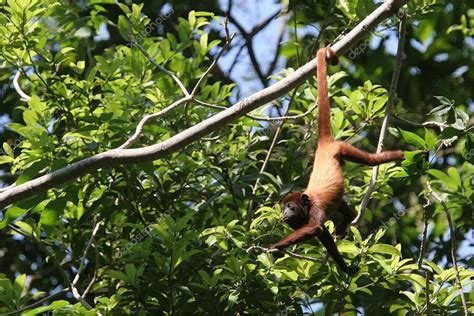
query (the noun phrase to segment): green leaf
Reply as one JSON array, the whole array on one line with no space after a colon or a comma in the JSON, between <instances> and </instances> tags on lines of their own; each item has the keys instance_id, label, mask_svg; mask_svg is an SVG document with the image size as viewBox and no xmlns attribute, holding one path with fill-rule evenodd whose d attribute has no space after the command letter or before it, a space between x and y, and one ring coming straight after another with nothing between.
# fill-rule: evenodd
<instances>
[{"instance_id":1,"label":"green leaf","mask_svg":"<svg viewBox=\"0 0 474 316\"><path fill-rule=\"evenodd\" d=\"M129 32L129 21L125 16L121 15L118 20L118 29L121 35L124 39L128 41L131 40Z\"/></svg>"},{"instance_id":2,"label":"green leaf","mask_svg":"<svg viewBox=\"0 0 474 316\"><path fill-rule=\"evenodd\" d=\"M112 270L111 270L106 274L112 278L124 281L124 282L129 283L128 281L127 274L126 276L123 272Z\"/></svg>"},{"instance_id":3,"label":"green leaf","mask_svg":"<svg viewBox=\"0 0 474 316\"><path fill-rule=\"evenodd\" d=\"M400 293L408 297L410 300L411 301L417 306L419 305L419 303L415 294L407 291L401 291Z\"/></svg>"},{"instance_id":4,"label":"green leaf","mask_svg":"<svg viewBox=\"0 0 474 316\"><path fill-rule=\"evenodd\" d=\"M441 105L432 109L427 115L442 116L451 110L451 107L448 105Z\"/></svg>"},{"instance_id":5,"label":"green leaf","mask_svg":"<svg viewBox=\"0 0 474 316\"><path fill-rule=\"evenodd\" d=\"M259 262L261 262L267 269L271 268L273 264L269 258L269 254L265 253L262 253L257 256Z\"/></svg>"},{"instance_id":6,"label":"green leaf","mask_svg":"<svg viewBox=\"0 0 474 316\"><path fill-rule=\"evenodd\" d=\"M354 226L350 226L350 229L354 236L355 241L360 242L362 241L362 237L358 229Z\"/></svg>"},{"instance_id":7,"label":"green leaf","mask_svg":"<svg viewBox=\"0 0 474 316\"><path fill-rule=\"evenodd\" d=\"M239 292L235 291L233 291L229 294L228 301L228 305L229 307L233 307L236 303L238 300L239 296Z\"/></svg>"},{"instance_id":8,"label":"green leaf","mask_svg":"<svg viewBox=\"0 0 474 316\"><path fill-rule=\"evenodd\" d=\"M455 104L454 101L449 99L444 96L434 96L442 105L449 106L453 106Z\"/></svg>"},{"instance_id":9,"label":"green leaf","mask_svg":"<svg viewBox=\"0 0 474 316\"><path fill-rule=\"evenodd\" d=\"M431 149L429 150L435 149L437 142L437 135L427 129L425 129L425 142L427 149Z\"/></svg>"},{"instance_id":10,"label":"green leaf","mask_svg":"<svg viewBox=\"0 0 474 316\"><path fill-rule=\"evenodd\" d=\"M198 273L206 284L209 286L213 286L212 283L213 285L212 279L207 272L203 270L199 270Z\"/></svg>"},{"instance_id":11,"label":"green leaf","mask_svg":"<svg viewBox=\"0 0 474 316\"><path fill-rule=\"evenodd\" d=\"M4 155L3 155L1 156L0 157L0 165L14 162L14 159L8 156Z\"/></svg>"},{"instance_id":12,"label":"green leaf","mask_svg":"<svg viewBox=\"0 0 474 316\"><path fill-rule=\"evenodd\" d=\"M215 14L211 12L201 11L196 11L195 13L194 11L194 16L199 17L213 17Z\"/></svg>"},{"instance_id":13,"label":"green leaf","mask_svg":"<svg viewBox=\"0 0 474 316\"><path fill-rule=\"evenodd\" d=\"M71 304L67 301L63 300L58 300L60 301L55 301L50 304L46 306L41 306L24 313L23 315L26 316L31 316L40 314L44 314L45 312L54 310L58 310Z\"/></svg>"},{"instance_id":14,"label":"green leaf","mask_svg":"<svg viewBox=\"0 0 474 316\"><path fill-rule=\"evenodd\" d=\"M6 212L3 219L0 223L0 229L4 229L5 227L16 219L20 217L26 213L28 211L24 209L15 206L11 206Z\"/></svg>"},{"instance_id":15,"label":"green leaf","mask_svg":"<svg viewBox=\"0 0 474 316\"><path fill-rule=\"evenodd\" d=\"M21 295L25 287L26 274L20 274L19 276L15 278L15 280L13 284L14 292L15 292L15 296L17 299L21 298Z\"/></svg>"},{"instance_id":16,"label":"green leaf","mask_svg":"<svg viewBox=\"0 0 474 316\"><path fill-rule=\"evenodd\" d=\"M419 136L414 133L408 131L400 130L401 133L406 142L414 146L419 149L423 149L426 148L426 145L424 140Z\"/></svg>"},{"instance_id":17,"label":"green leaf","mask_svg":"<svg viewBox=\"0 0 474 316\"><path fill-rule=\"evenodd\" d=\"M18 185L24 183L36 177L41 170L48 166L48 161L45 159L37 161L36 161L26 168L25 168L16 181L17 186Z\"/></svg>"},{"instance_id":18,"label":"green leaf","mask_svg":"<svg viewBox=\"0 0 474 316\"><path fill-rule=\"evenodd\" d=\"M454 185L456 189L461 187L462 186L461 177L458 171L455 167L450 167L448 170L448 175L450 176L451 182L450 182L453 186L454 188Z\"/></svg>"},{"instance_id":19,"label":"green leaf","mask_svg":"<svg viewBox=\"0 0 474 316\"><path fill-rule=\"evenodd\" d=\"M458 188L458 184L460 185L460 179L458 183L458 179L458 178L455 179L451 177L445 173L439 170L435 169L430 169L429 171L428 169L428 174L439 180L450 189L454 191ZM454 175L454 171L450 171L453 173Z\"/></svg>"},{"instance_id":20,"label":"green leaf","mask_svg":"<svg viewBox=\"0 0 474 316\"><path fill-rule=\"evenodd\" d=\"M6 142L4 142L3 145L3 149L6 154L11 158L13 159L14 157L14 153L10 145Z\"/></svg>"},{"instance_id":21,"label":"green leaf","mask_svg":"<svg viewBox=\"0 0 474 316\"><path fill-rule=\"evenodd\" d=\"M354 244L349 242L345 240L341 240L337 248L338 248L339 252L344 253L350 253L355 255L359 253L359 249Z\"/></svg>"},{"instance_id":22,"label":"green leaf","mask_svg":"<svg viewBox=\"0 0 474 316\"><path fill-rule=\"evenodd\" d=\"M202 35L200 39L200 45L202 49L204 52L207 51L208 45L208 34L206 33Z\"/></svg>"},{"instance_id":23,"label":"green leaf","mask_svg":"<svg viewBox=\"0 0 474 316\"><path fill-rule=\"evenodd\" d=\"M376 244L372 246L371 246L368 251L370 253L382 253L399 256L401 257L401 254L399 250L395 247L390 245L384 244Z\"/></svg>"},{"instance_id":24,"label":"green leaf","mask_svg":"<svg viewBox=\"0 0 474 316\"><path fill-rule=\"evenodd\" d=\"M28 127L35 127L36 129L37 125L36 127L38 120L37 114L35 111L31 110L25 110L23 113L23 119L25 123Z\"/></svg>"},{"instance_id":25,"label":"green leaf","mask_svg":"<svg viewBox=\"0 0 474 316\"><path fill-rule=\"evenodd\" d=\"M40 224L47 234L47 235L51 235L55 230L57 228L60 216L64 211L67 202L66 199L57 199L48 203L41 212L40 220Z\"/></svg>"}]
</instances>

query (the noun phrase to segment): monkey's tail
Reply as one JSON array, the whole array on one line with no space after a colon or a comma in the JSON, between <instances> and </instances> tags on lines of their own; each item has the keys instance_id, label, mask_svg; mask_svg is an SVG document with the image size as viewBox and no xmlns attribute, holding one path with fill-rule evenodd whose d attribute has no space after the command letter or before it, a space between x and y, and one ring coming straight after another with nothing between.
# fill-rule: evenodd
<instances>
[{"instance_id":1,"label":"monkey's tail","mask_svg":"<svg viewBox=\"0 0 474 316\"><path fill-rule=\"evenodd\" d=\"M316 58L317 58L317 78L318 100L319 115L318 116L318 129L319 137L318 142L324 140L332 140L330 121L330 107L328 87L327 74L327 56L331 59L332 63L336 62L337 64L337 59L333 51L330 48L326 47L318 50Z\"/></svg>"}]
</instances>

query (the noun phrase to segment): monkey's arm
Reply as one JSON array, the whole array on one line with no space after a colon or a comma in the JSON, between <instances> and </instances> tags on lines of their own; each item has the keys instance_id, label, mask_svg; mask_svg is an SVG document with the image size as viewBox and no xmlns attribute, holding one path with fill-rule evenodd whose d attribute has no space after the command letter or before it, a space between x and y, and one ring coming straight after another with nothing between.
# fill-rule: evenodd
<instances>
[{"instance_id":1,"label":"monkey's arm","mask_svg":"<svg viewBox=\"0 0 474 316\"><path fill-rule=\"evenodd\" d=\"M358 163L365 164L370 166L374 166L393 161L398 160L404 160L404 154L402 150L392 151L386 151L378 153L369 153L359 149L349 144L344 142L340 142L340 153L343 159L346 159Z\"/></svg>"},{"instance_id":2,"label":"monkey's arm","mask_svg":"<svg viewBox=\"0 0 474 316\"><path fill-rule=\"evenodd\" d=\"M274 249L280 249L280 250L292 245L308 240L316 236L322 232L321 226L308 224L298 229L291 234L274 244L269 248Z\"/></svg>"}]
</instances>

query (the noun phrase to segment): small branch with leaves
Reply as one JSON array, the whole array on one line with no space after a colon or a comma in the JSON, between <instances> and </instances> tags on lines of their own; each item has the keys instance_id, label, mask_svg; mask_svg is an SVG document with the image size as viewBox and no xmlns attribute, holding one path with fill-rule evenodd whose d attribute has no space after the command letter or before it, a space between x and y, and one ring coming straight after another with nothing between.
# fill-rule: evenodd
<instances>
[{"instance_id":1,"label":"small branch with leaves","mask_svg":"<svg viewBox=\"0 0 474 316\"><path fill-rule=\"evenodd\" d=\"M259 250L268 253L277 253L281 252L297 259L307 260L312 262L321 263L325 261L317 258L302 255L286 250L271 249L260 246L255 245L250 247L246 250L248 254L252 251Z\"/></svg>"},{"instance_id":2,"label":"small branch with leaves","mask_svg":"<svg viewBox=\"0 0 474 316\"><path fill-rule=\"evenodd\" d=\"M402 13L400 16L399 29L399 38L395 66L391 81L387 103L387 106L380 133L376 152L378 153L382 152L386 133L393 109L401 68L404 52L404 47L406 32L406 18ZM351 225L357 225L362 219L376 185L378 176L379 166L374 166L372 170L372 175L368 190L360 203L359 212L356 218L352 221Z\"/></svg>"},{"instance_id":3,"label":"small branch with leaves","mask_svg":"<svg viewBox=\"0 0 474 316\"><path fill-rule=\"evenodd\" d=\"M427 182L426 184L429 194L439 203L440 203L447 217L450 234L451 248L451 258L453 266L455 272L455 276L456 284L458 288L465 316L469 315L467 304L465 299L464 292L462 284L460 277L459 272L456 256L457 243L455 233L455 227L450 213L447 205L445 199L441 196L435 191L434 191L430 182Z\"/></svg>"}]
</instances>

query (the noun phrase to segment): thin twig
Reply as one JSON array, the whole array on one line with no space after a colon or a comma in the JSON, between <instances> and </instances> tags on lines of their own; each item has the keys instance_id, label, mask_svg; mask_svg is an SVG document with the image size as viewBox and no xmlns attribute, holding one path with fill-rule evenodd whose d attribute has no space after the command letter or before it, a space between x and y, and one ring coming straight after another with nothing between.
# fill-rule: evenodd
<instances>
[{"instance_id":1,"label":"thin twig","mask_svg":"<svg viewBox=\"0 0 474 316\"><path fill-rule=\"evenodd\" d=\"M431 304L430 299L430 294L429 281L431 278L431 271L428 269L424 269L425 271L425 297L426 305L425 307L426 311L426 315L430 316L433 315L432 312Z\"/></svg>"},{"instance_id":2,"label":"thin twig","mask_svg":"<svg viewBox=\"0 0 474 316\"><path fill-rule=\"evenodd\" d=\"M264 252L269 253L282 252L294 258L306 260L314 262L319 263L323 262L323 260L311 257L298 254L292 252L285 249L282 250L265 248L265 247L255 245L250 247L247 250L247 252L250 252L254 250L260 250Z\"/></svg>"},{"instance_id":3,"label":"thin twig","mask_svg":"<svg viewBox=\"0 0 474 316\"><path fill-rule=\"evenodd\" d=\"M140 137L143 131L144 126L149 122L158 118L164 115L173 109L181 105L182 104L186 104L193 99L198 89L202 83L204 79L212 70L215 66L225 50L229 47L235 35L235 32L228 38L226 38L226 42L225 44L216 56L216 57L208 68L203 74L198 81L192 91L190 95L187 90L183 85L182 90L185 95L183 98L173 103L172 104L156 113L150 114L143 117L137 126L134 134L124 143L118 149L124 149L128 148L136 142ZM142 51L149 60L152 63L156 66L158 65L142 46L143 51ZM178 84L182 84L176 76ZM168 73L172 76L174 74ZM225 28L227 29L226 23Z\"/></svg>"},{"instance_id":4,"label":"thin twig","mask_svg":"<svg viewBox=\"0 0 474 316\"><path fill-rule=\"evenodd\" d=\"M464 295L464 293L459 273L456 256L456 242L457 244L455 233L455 229L453 221L447 205L444 199L436 192L433 189L430 182L426 182L427 186L429 192L442 206L447 218L450 232L451 248L451 257L453 266L455 273L455 278L458 289L460 293L460 296L464 311L464 315L466 316L469 314L467 306Z\"/></svg>"},{"instance_id":5,"label":"thin twig","mask_svg":"<svg viewBox=\"0 0 474 316\"><path fill-rule=\"evenodd\" d=\"M419 257L417 261L418 269L425 271L425 298L426 304L423 310L426 310L427 315L431 316L432 314L430 298L429 285L429 281L431 277L431 273L429 269L423 266L423 260L425 252L426 246L427 233L429 222L428 224L427 207L431 204L429 199L425 194L426 203L422 206L423 212L423 219L424 225L422 235L422 239L420 245L420 252Z\"/></svg>"},{"instance_id":6,"label":"thin twig","mask_svg":"<svg viewBox=\"0 0 474 316\"><path fill-rule=\"evenodd\" d=\"M425 252L425 247L427 236L428 221L427 212L424 204L423 209L423 219L424 225L422 235L422 239L420 245L420 250L419 257L417 261L418 267L419 269L423 269L422 263L423 265L423 260Z\"/></svg>"},{"instance_id":7,"label":"thin twig","mask_svg":"<svg viewBox=\"0 0 474 316\"><path fill-rule=\"evenodd\" d=\"M41 305L46 302L51 300L58 296L65 294L69 292L69 288L65 288L55 293L45 297L44 298L29 305L23 307L17 310L10 312L8 312L1 315L5 316L14 315L19 315L21 312L29 310Z\"/></svg>"},{"instance_id":8,"label":"thin twig","mask_svg":"<svg viewBox=\"0 0 474 316\"><path fill-rule=\"evenodd\" d=\"M422 123L411 122L411 121L398 117L393 116L392 118L392 122L397 125L404 125L417 128L429 128L436 129L440 131L441 131L445 130L443 129L449 126L449 125L443 122L429 121Z\"/></svg>"},{"instance_id":9,"label":"thin twig","mask_svg":"<svg viewBox=\"0 0 474 316\"><path fill-rule=\"evenodd\" d=\"M289 18L288 9L286 2L283 7L280 19L281 18L279 30L279 35L277 39L277 42L274 57L270 64L270 65L266 74L266 78L267 77L271 76L276 67L279 57L280 57L281 43L283 40L287 26Z\"/></svg>"},{"instance_id":10,"label":"thin twig","mask_svg":"<svg viewBox=\"0 0 474 316\"><path fill-rule=\"evenodd\" d=\"M253 67L257 75L264 87L268 87L268 81L260 67L260 65L256 57L253 45L253 40L254 36L258 33L270 23L273 19L279 15L281 11L279 10L269 17L264 21L258 25L253 28L250 32L247 32L243 26L232 16L230 11L227 11L226 14L230 22L238 29L245 41L247 50Z\"/></svg>"},{"instance_id":11,"label":"thin twig","mask_svg":"<svg viewBox=\"0 0 474 316\"><path fill-rule=\"evenodd\" d=\"M245 116L254 120L271 122L280 121L292 120L302 118L310 114L316 109L317 105L317 103L315 103L307 109L307 111L303 113L297 115L287 116L272 117L266 116L258 116L250 114L246 114ZM224 110L228 108L223 106L208 103L200 100L194 99L193 101L197 102L197 103L210 108Z\"/></svg>"},{"instance_id":12,"label":"thin twig","mask_svg":"<svg viewBox=\"0 0 474 316\"><path fill-rule=\"evenodd\" d=\"M405 16L401 16L399 26L399 38L396 59L387 102L387 106L380 133L376 152L378 153L382 152L385 136L392 113L392 109L393 109L402 62L403 61L405 37L406 33L406 21ZM379 166L374 166L372 170L372 175L370 184L368 190L363 198L359 208L359 212L356 218L352 221L351 225L357 225L363 217L372 193L374 190L377 182Z\"/></svg>"},{"instance_id":13,"label":"thin twig","mask_svg":"<svg viewBox=\"0 0 474 316\"><path fill-rule=\"evenodd\" d=\"M87 296L87 295L90 291L95 283L96 280L98 275L98 268L99 256L99 252L96 247L94 247L95 257L95 266L93 274L90 281L87 286L85 290L83 291L82 296L83 298Z\"/></svg>"},{"instance_id":14,"label":"thin twig","mask_svg":"<svg viewBox=\"0 0 474 316\"><path fill-rule=\"evenodd\" d=\"M91 310L92 306L84 299L80 296L77 289L74 284L72 284L69 278L64 270L61 265L45 246L34 236L22 231L22 230L11 224L7 226L14 231L21 235L32 239L47 256L51 258L52 262L56 267L62 276L64 280L68 285L69 290L72 292L74 298L86 308L86 309Z\"/></svg>"},{"instance_id":15,"label":"thin twig","mask_svg":"<svg viewBox=\"0 0 474 316\"><path fill-rule=\"evenodd\" d=\"M95 224L92 233L87 244L85 248L82 256L80 260L80 265L75 277L72 282L72 285L76 285L79 280L80 276L80 275L83 271L85 267L85 263L87 258L87 254L89 250L102 223L100 221Z\"/></svg>"},{"instance_id":16,"label":"thin twig","mask_svg":"<svg viewBox=\"0 0 474 316\"><path fill-rule=\"evenodd\" d=\"M230 37L226 38L226 42L222 48L218 53L214 59L212 63L204 73L198 81L194 87L191 93L192 96L195 96L198 89L203 81L211 71L212 71L222 55L227 49L236 35L236 33L235 32L230 35ZM225 20L224 25L225 29L227 29L227 23ZM226 33L228 32L227 30Z\"/></svg>"},{"instance_id":17,"label":"thin twig","mask_svg":"<svg viewBox=\"0 0 474 316\"><path fill-rule=\"evenodd\" d=\"M178 85L182 91L185 96L189 96L189 93L184 85L178 77L173 73L162 66L156 62L152 56L148 53L146 49L137 42L133 40L133 45L137 47L153 65L166 74L172 78Z\"/></svg>"},{"instance_id":18,"label":"thin twig","mask_svg":"<svg viewBox=\"0 0 474 316\"><path fill-rule=\"evenodd\" d=\"M283 126L283 121L276 130L269 148L256 180L252 188L252 197L249 203L247 211L247 229L249 229L254 215L254 199L255 195L260 183L262 175L266 169L273 151L274 147L276 144ZM291 106L295 98L298 87L294 89L285 114L289 112Z\"/></svg>"},{"instance_id":19,"label":"thin twig","mask_svg":"<svg viewBox=\"0 0 474 316\"><path fill-rule=\"evenodd\" d=\"M19 80L21 76L21 72L22 71L18 70L15 75L13 80L13 84L14 88L16 91L20 96L22 101L27 101L31 100L31 97L23 91L20 85L19 84Z\"/></svg>"},{"instance_id":20,"label":"thin twig","mask_svg":"<svg viewBox=\"0 0 474 316\"><path fill-rule=\"evenodd\" d=\"M156 113L150 114L143 117L137 126L135 131L133 135L124 143L117 148L124 149L128 148L136 142L140 137L143 131L144 126L149 122L158 118L164 115L170 111L184 103L191 101L193 96L189 95L173 103L172 104Z\"/></svg>"}]
</instances>

